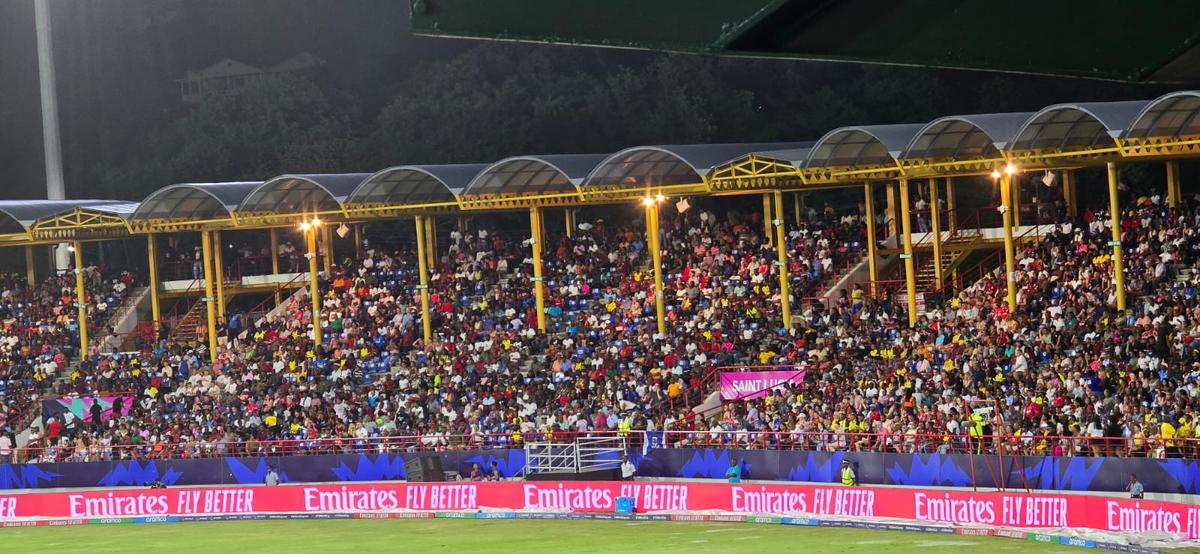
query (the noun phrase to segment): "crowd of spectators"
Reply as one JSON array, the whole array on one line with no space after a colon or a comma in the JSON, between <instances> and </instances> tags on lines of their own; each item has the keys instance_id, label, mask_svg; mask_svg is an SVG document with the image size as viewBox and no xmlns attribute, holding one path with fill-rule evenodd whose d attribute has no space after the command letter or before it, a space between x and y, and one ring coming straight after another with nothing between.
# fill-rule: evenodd
<instances>
[{"instance_id":1,"label":"crowd of spectators","mask_svg":"<svg viewBox=\"0 0 1200 554\"><path fill-rule=\"evenodd\" d=\"M411 245L369 243L362 258L323 279L320 346L312 345L308 299L294 296L281 316L225 325L216 366L202 370L204 355L158 340L141 353L94 358L83 363L77 391L126 390L136 396L128 414L93 425L73 421L46 438L42 459L87 459L91 456L198 456L266 450L508 445L549 434L632 430L665 431L668 442L827 449L866 448L932 452L968 448L1043 454L1110 453L1151 456L1177 455L1192 435L1200 361L1193 338L1200 335L1200 302L1197 298L1200 211L1169 211L1157 197L1130 198L1122 218L1128 311L1116 312L1107 213L1092 211L1018 247L1017 310L1008 314L1002 266L961 291L929 304L911 329L901 309L857 294L797 312L795 330L783 326L776 248L764 234L760 213L695 209L664 217L662 240L666 333L657 333L652 273L644 233L634 224L593 219L567 234L549 233L545 249L546 331L538 330L530 243L525 233L502 226L451 230L435 256L429 286L434 342L423 342L416 258ZM860 210L809 212L786 236L793 301L818 293L864 250L865 232ZM706 417L691 409L713 394L717 367L783 366L804 371L804 378L758 400L726 403ZM115 444L134 444L135 450L112 450ZM421 437L385 442L380 437Z\"/></svg>"},{"instance_id":2,"label":"crowd of spectators","mask_svg":"<svg viewBox=\"0 0 1200 554\"><path fill-rule=\"evenodd\" d=\"M51 389L51 385L77 354L79 332L75 274L69 271L48 278L34 286L29 286L24 275L9 275L0 279L0 410L0 427L10 434L14 427L26 424L36 402ZM125 299L137 278L129 271L111 272L95 266L84 268L85 300L89 321L95 322L94 336L104 333L107 321Z\"/></svg>"}]
</instances>

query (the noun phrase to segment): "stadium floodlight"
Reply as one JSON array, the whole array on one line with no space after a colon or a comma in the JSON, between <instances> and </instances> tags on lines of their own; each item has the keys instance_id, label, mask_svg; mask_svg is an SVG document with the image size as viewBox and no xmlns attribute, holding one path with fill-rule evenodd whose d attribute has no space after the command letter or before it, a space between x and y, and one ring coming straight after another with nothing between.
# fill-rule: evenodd
<instances>
[{"instance_id":1,"label":"stadium floodlight","mask_svg":"<svg viewBox=\"0 0 1200 554\"><path fill-rule=\"evenodd\" d=\"M299 224L299 229L302 231L306 232L308 231L310 227L310 223L306 221L304 221Z\"/></svg>"},{"instance_id":2,"label":"stadium floodlight","mask_svg":"<svg viewBox=\"0 0 1200 554\"><path fill-rule=\"evenodd\" d=\"M1019 172L1019 168L1015 165L1010 163L1005 166L1005 173L1009 175L1013 175Z\"/></svg>"},{"instance_id":3,"label":"stadium floodlight","mask_svg":"<svg viewBox=\"0 0 1200 554\"><path fill-rule=\"evenodd\" d=\"M1001 177L1001 173L997 170L993 170L991 174L991 178L995 180L997 180Z\"/></svg>"},{"instance_id":4,"label":"stadium floodlight","mask_svg":"<svg viewBox=\"0 0 1200 554\"><path fill-rule=\"evenodd\" d=\"M649 196L647 196L642 199L642 204L647 207L654 206L655 202L653 198Z\"/></svg>"},{"instance_id":5,"label":"stadium floodlight","mask_svg":"<svg viewBox=\"0 0 1200 554\"><path fill-rule=\"evenodd\" d=\"M314 216L310 224L314 227L320 227L323 223L319 218Z\"/></svg>"}]
</instances>

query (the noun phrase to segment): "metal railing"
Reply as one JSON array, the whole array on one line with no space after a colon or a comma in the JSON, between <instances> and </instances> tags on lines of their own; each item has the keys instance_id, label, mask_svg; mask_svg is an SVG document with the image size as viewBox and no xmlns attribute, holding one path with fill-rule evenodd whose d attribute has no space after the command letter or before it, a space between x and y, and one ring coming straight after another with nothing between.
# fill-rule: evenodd
<instances>
[{"instance_id":1,"label":"metal railing","mask_svg":"<svg viewBox=\"0 0 1200 554\"><path fill-rule=\"evenodd\" d=\"M40 444L0 454L15 462L83 462L140 459L180 459L237 456L352 454L524 448L527 441L544 445L573 445L577 440L586 439L592 444L605 444L606 452L614 441L622 441L625 448L640 449L648 445L675 448L733 448L765 450L835 451L920 454L924 453L1047 456L1104 456L1134 458L1200 458L1200 438L1171 438L1159 436L1101 437L1045 435L850 432L832 431L744 431L716 429L712 430L675 430L652 432L637 430L624 433L613 431L574 432L551 430L497 434L445 434L307 439L206 441L159 441L151 443L114 445L80 444L67 440L57 444Z\"/></svg>"}]
</instances>

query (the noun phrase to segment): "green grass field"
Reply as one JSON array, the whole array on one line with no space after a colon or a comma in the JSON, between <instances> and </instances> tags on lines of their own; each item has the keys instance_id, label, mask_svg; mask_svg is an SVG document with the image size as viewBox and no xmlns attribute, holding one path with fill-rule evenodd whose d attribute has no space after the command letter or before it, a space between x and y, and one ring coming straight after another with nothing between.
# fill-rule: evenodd
<instances>
[{"instance_id":1,"label":"green grass field","mask_svg":"<svg viewBox=\"0 0 1200 554\"><path fill-rule=\"evenodd\" d=\"M1004 538L737 523L624 521L464 520L432 519L424 520L362 520L187 522L183 523L20 528L0 529L0 552L90 553L117 552L234 552L241 554L264 552L366 552L431 551L483 553L536 552L564 553L669 552L766 552L795 551L831 553L912 552L962 552L968 549L985 549L990 552L1082 552L1073 548Z\"/></svg>"}]
</instances>

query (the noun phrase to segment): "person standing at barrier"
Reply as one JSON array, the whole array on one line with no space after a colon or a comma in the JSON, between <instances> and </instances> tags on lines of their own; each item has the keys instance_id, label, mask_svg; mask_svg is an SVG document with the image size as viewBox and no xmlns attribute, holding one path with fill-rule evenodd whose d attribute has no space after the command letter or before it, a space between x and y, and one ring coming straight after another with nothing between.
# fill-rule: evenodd
<instances>
[{"instance_id":1,"label":"person standing at barrier","mask_svg":"<svg viewBox=\"0 0 1200 554\"><path fill-rule=\"evenodd\" d=\"M270 466L264 480L266 486L277 486L280 480L278 475L274 467Z\"/></svg>"},{"instance_id":2,"label":"person standing at barrier","mask_svg":"<svg viewBox=\"0 0 1200 554\"><path fill-rule=\"evenodd\" d=\"M1126 488L1130 493L1130 499L1144 499L1144 487L1137 479L1136 474L1131 474L1130 482L1128 484Z\"/></svg>"},{"instance_id":3,"label":"person standing at barrier","mask_svg":"<svg viewBox=\"0 0 1200 554\"><path fill-rule=\"evenodd\" d=\"M843 460L840 473L841 477L841 481L844 486L858 486L857 477L849 460Z\"/></svg>"},{"instance_id":4,"label":"person standing at barrier","mask_svg":"<svg viewBox=\"0 0 1200 554\"><path fill-rule=\"evenodd\" d=\"M100 403L100 397L93 397L90 409L91 424L94 432L98 433L102 431L102 421L103 409Z\"/></svg>"},{"instance_id":5,"label":"person standing at barrier","mask_svg":"<svg viewBox=\"0 0 1200 554\"><path fill-rule=\"evenodd\" d=\"M636 469L629 459L627 455L622 454L620 467L623 480L627 481L632 479L636 473Z\"/></svg>"},{"instance_id":6,"label":"person standing at barrier","mask_svg":"<svg viewBox=\"0 0 1200 554\"><path fill-rule=\"evenodd\" d=\"M740 463L735 459L731 459L731 466L726 472L727 481L732 484L736 484L741 482L742 470Z\"/></svg>"}]
</instances>

